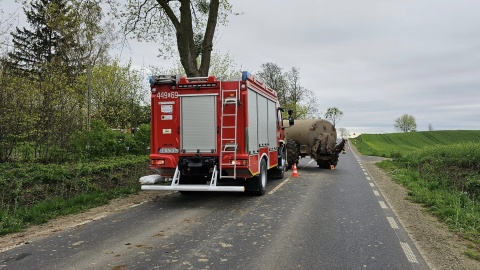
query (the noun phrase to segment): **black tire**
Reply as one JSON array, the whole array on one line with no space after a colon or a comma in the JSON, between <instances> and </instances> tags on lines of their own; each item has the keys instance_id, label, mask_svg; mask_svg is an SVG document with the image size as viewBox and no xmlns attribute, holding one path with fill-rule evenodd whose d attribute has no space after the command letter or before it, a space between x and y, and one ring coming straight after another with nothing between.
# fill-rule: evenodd
<instances>
[{"instance_id":1,"label":"black tire","mask_svg":"<svg viewBox=\"0 0 480 270\"><path fill-rule=\"evenodd\" d=\"M288 140L286 145L287 149L287 169L291 169L294 163L298 165L300 154L300 147L298 143L296 141L292 140Z\"/></svg>"},{"instance_id":2,"label":"black tire","mask_svg":"<svg viewBox=\"0 0 480 270\"><path fill-rule=\"evenodd\" d=\"M255 186L255 190L252 190L252 194L257 196L261 196L265 194L266 190L266 185L268 176L267 173L267 164L265 159L262 159L260 165L260 170L259 175L256 176L252 179Z\"/></svg>"},{"instance_id":3,"label":"black tire","mask_svg":"<svg viewBox=\"0 0 480 270\"><path fill-rule=\"evenodd\" d=\"M319 167L319 168L326 169L330 169L330 162L328 161L323 161L319 163L317 163Z\"/></svg>"}]
</instances>

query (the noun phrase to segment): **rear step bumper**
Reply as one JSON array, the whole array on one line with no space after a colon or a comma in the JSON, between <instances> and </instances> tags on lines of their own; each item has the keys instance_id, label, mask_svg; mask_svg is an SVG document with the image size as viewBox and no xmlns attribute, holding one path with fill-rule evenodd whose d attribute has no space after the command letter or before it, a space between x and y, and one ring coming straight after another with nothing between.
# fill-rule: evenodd
<instances>
[{"instance_id":1,"label":"rear step bumper","mask_svg":"<svg viewBox=\"0 0 480 270\"><path fill-rule=\"evenodd\" d=\"M142 177L140 180L141 186L141 190L164 191L202 191L235 192L245 192L245 186L217 186L217 174L218 172L216 164L213 169L212 176L210 180L210 184L196 185L184 184L180 184L180 172L178 166L177 166L171 185L151 185L161 180L161 175L153 175Z\"/></svg>"},{"instance_id":2,"label":"rear step bumper","mask_svg":"<svg viewBox=\"0 0 480 270\"><path fill-rule=\"evenodd\" d=\"M159 190L164 191L208 191L231 192L245 192L245 187L243 186L222 186L200 185L171 185L167 186L157 185L142 185L140 190L148 190L155 191Z\"/></svg>"}]
</instances>

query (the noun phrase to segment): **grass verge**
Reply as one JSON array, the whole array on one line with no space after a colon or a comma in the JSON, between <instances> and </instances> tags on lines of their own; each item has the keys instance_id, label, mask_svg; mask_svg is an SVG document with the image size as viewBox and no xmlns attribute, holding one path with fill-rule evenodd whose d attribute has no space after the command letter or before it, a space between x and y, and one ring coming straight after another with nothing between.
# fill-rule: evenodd
<instances>
[{"instance_id":1,"label":"grass verge","mask_svg":"<svg viewBox=\"0 0 480 270\"><path fill-rule=\"evenodd\" d=\"M363 141L361 148L357 148L362 154L393 157L393 160L386 160L376 164L385 171L397 182L405 186L409 191L409 198L414 202L421 204L448 226L452 230L468 240L469 244L464 253L470 258L480 261L480 142L467 142L455 143L455 132L448 133L449 138L443 137L442 143L418 143L419 134L412 134L413 143L409 143L407 134L401 134L402 141L385 137L391 134L382 134L377 138L369 134L369 143L371 147ZM391 147L375 145L374 141L381 142L389 141L395 145ZM465 133L459 133L458 139L462 139ZM413 145L418 145L413 149L406 149ZM444 135L447 133L438 133Z\"/></svg>"},{"instance_id":2,"label":"grass verge","mask_svg":"<svg viewBox=\"0 0 480 270\"><path fill-rule=\"evenodd\" d=\"M125 156L78 164L47 165L35 164L28 165L22 164L1 164L0 183L0 235L21 231L31 225L43 224L49 220L64 215L74 214L88 209L106 204L112 199L138 192L140 188L138 181L139 177L149 172L148 165L148 157L142 156Z\"/></svg>"}]
</instances>

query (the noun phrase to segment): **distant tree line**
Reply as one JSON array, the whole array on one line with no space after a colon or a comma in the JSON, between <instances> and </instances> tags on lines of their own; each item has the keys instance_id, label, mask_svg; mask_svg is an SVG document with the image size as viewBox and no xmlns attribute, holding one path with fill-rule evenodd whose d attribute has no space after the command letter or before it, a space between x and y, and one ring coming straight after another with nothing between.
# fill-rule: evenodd
<instances>
[{"instance_id":1,"label":"distant tree line","mask_svg":"<svg viewBox=\"0 0 480 270\"><path fill-rule=\"evenodd\" d=\"M143 104L145 88L142 83L144 79L140 73L132 70L130 64L121 64L109 57L108 50L116 43L116 35L110 22L103 23L103 15L99 1L55 0L39 0L25 3L24 10L29 27L17 28L9 33L3 27L0 60L0 128L0 162L22 159L46 162L76 159L85 154L93 142L89 140L85 141L81 139L92 136L90 129L92 123L96 122L108 129L129 130L137 130L142 123L149 123L149 107ZM81 142L85 151L80 151ZM124 147L128 149L136 147Z\"/></svg>"}]
</instances>

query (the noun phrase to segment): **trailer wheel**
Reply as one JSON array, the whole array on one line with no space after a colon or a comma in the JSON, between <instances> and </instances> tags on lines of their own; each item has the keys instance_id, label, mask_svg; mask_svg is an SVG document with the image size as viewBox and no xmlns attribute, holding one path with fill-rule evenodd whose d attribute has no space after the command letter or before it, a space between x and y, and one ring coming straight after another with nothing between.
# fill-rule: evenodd
<instances>
[{"instance_id":1,"label":"trailer wheel","mask_svg":"<svg viewBox=\"0 0 480 270\"><path fill-rule=\"evenodd\" d=\"M294 163L297 164L298 164L300 153L300 148L299 144L296 141L292 140L288 140L286 145L287 147L287 160L288 164L287 169L291 169Z\"/></svg>"}]
</instances>

